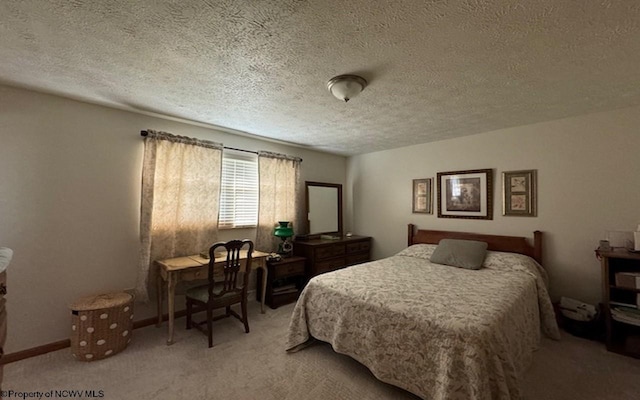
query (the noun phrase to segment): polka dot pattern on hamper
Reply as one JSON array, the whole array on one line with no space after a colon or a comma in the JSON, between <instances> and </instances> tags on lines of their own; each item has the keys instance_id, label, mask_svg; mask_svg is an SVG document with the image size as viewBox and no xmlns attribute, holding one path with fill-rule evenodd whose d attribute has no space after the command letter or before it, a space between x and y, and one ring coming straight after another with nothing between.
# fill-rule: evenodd
<instances>
[{"instance_id":1,"label":"polka dot pattern on hamper","mask_svg":"<svg viewBox=\"0 0 640 400\"><path fill-rule=\"evenodd\" d=\"M131 340L131 330L133 326L133 296L127 293L121 292L95 296L91 296L79 299L70 305L72 312L71 352L78 361L95 361L112 356L125 349Z\"/></svg>"}]
</instances>

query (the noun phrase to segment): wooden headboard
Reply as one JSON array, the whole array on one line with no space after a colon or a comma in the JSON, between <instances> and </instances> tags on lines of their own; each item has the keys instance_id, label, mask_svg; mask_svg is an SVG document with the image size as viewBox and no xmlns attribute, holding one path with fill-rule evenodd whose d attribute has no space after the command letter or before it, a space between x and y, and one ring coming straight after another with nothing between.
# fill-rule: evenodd
<instances>
[{"instance_id":1,"label":"wooden headboard","mask_svg":"<svg viewBox=\"0 0 640 400\"><path fill-rule=\"evenodd\" d=\"M408 245L423 243L430 244L438 244L441 239L458 239L482 241L488 243L488 250L518 253L526 255L531 257L542 265L542 231L535 231L533 238L533 246L529 244L525 237L490 235L472 233L448 231L428 230L416 230L415 224L408 224Z\"/></svg>"}]
</instances>

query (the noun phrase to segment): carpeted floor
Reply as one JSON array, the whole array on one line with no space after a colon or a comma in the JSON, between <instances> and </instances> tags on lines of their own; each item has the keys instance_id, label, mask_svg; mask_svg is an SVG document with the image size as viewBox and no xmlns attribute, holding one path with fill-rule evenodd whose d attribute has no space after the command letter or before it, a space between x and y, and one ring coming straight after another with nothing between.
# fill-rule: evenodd
<instances>
[{"instance_id":1,"label":"carpeted floor","mask_svg":"<svg viewBox=\"0 0 640 400\"><path fill-rule=\"evenodd\" d=\"M184 318L177 320L176 343L166 347L166 324L162 328L148 327L134 331L132 342L126 350L108 359L87 363L74 360L66 349L6 365L3 388L7 400L7 390L18 392L48 392L52 390L84 390L102 391L105 399L163 400L168 399L304 400L349 399L365 400L380 399L418 399L412 394L376 380L367 368L348 357L334 353L328 344L319 343L292 355L282 349L293 304L260 315L259 306L256 302L249 308L251 333L245 334L241 323L234 319L225 319L214 323L214 347L208 350L205 335L196 330L184 331ZM607 352L602 344L564 334L561 342L544 340L523 383L526 398L532 400L574 399L593 400L620 400L640 398L640 361Z\"/></svg>"}]
</instances>

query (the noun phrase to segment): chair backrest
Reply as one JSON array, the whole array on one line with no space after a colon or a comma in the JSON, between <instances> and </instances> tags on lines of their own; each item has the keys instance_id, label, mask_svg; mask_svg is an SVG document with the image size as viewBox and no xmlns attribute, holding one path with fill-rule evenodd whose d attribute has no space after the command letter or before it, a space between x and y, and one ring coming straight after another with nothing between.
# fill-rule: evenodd
<instances>
[{"instance_id":1,"label":"chair backrest","mask_svg":"<svg viewBox=\"0 0 640 400\"><path fill-rule=\"evenodd\" d=\"M246 239L244 240L233 240L226 242L220 242L212 245L209 251L210 258L208 267L209 299L222 296L230 292L246 292L248 285L249 274L251 270L253 243L251 240ZM223 266L222 280L215 281L215 263L216 253L223 248L226 250L226 259ZM239 281L238 276L242 271L242 281ZM215 288L220 290L213 291L216 283L221 284ZM243 250L246 250L246 255L244 254Z\"/></svg>"}]
</instances>

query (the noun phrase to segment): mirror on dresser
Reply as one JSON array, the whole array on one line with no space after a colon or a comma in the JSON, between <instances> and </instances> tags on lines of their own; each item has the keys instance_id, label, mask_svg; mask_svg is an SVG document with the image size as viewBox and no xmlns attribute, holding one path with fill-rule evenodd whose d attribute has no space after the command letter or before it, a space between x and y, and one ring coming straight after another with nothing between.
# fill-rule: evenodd
<instances>
[{"instance_id":1,"label":"mirror on dresser","mask_svg":"<svg viewBox=\"0 0 640 400\"><path fill-rule=\"evenodd\" d=\"M325 234L329 234L341 236L343 232L342 201L342 184L337 184L306 181L305 184L306 200L307 224L308 229L306 233L310 236Z\"/></svg>"},{"instance_id":2,"label":"mirror on dresser","mask_svg":"<svg viewBox=\"0 0 640 400\"><path fill-rule=\"evenodd\" d=\"M305 272L307 280L314 276L371 260L370 259L371 237L353 235L343 236L342 197L342 184L336 184L305 181L308 224L307 234L296 237L296 241L293 248L294 255L305 258Z\"/></svg>"}]
</instances>

